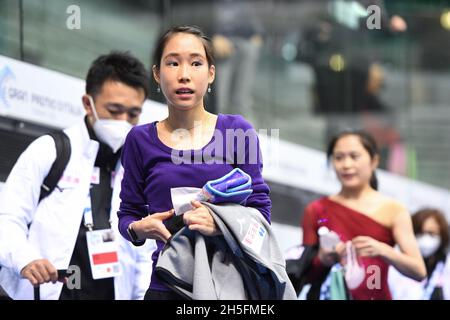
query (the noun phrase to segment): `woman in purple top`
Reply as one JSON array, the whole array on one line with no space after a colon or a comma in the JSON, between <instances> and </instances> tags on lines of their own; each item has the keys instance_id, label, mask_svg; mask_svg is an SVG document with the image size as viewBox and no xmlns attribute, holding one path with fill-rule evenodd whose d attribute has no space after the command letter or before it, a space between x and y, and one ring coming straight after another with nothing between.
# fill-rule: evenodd
<instances>
[{"instance_id":1,"label":"woman in purple top","mask_svg":"<svg viewBox=\"0 0 450 320\"><path fill-rule=\"evenodd\" d=\"M173 220L173 206L169 189L177 187L203 187L206 182L222 177L234 168L238 167L251 176L253 192L244 205L258 209L265 218L270 221L271 202L269 196L269 188L261 176L262 162L257 134L251 125L242 116L236 115L212 114L205 110L204 97L214 79L215 71L211 42L197 27L182 26L170 29L161 38L155 52L153 74L167 101L169 113L168 117L162 121L135 127L128 135L122 153L122 161L125 171L122 183L121 200L119 215L119 230L124 237L137 245L141 244L147 239L156 239L158 248L153 254L153 268L165 242L172 236L167 226L167 221ZM183 214L182 222L192 230L196 230L206 236L213 236L219 233L212 217L204 206L198 202L192 202L194 209ZM144 299L178 299L177 295L164 285L153 272L150 287Z\"/></svg>"}]
</instances>

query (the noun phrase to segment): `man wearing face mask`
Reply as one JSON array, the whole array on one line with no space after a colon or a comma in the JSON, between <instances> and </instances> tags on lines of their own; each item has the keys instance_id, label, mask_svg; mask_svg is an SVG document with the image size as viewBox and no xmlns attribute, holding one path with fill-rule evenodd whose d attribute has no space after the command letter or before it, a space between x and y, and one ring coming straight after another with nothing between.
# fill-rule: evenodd
<instances>
[{"instance_id":1,"label":"man wearing face mask","mask_svg":"<svg viewBox=\"0 0 450 320\"><path fill-rule=\"evenodd\" d=\"M448 257L449 233L449 227L446 219L443 213L435 209L428 208L420 210L412 216L413 226L417 241L427 269L427 279L421 282L418 282L404 277L393 269L389 269L389 283L394 299L403 300L450 300L450 258Z\"/></svg>"},{"instance_id":2,"label":"man wearing face mask","mask_svg":"<svg viewBox=\"0 0 450 320\"><path fill-rule=\"evenodd\" d=\"M151 240L141 247L132 246L119 235L117 228L118 197L123 170L119 161L121 148L130 129L138 122L144 101L148 95L148 73L141 62L127 53L113 52L96 59L89 69L86 80L86 93L81 99L87 115L80 122L64 131L70 141L70 158L54 191L40 201L41 186L56 158L55 140L47 135L38 138L21 155L10 174L0 196L0 263L3 267L0 273L0 284L13 299L32 299L34 294L33 287L39 288L40 299L85 300L139 299L143 297L150 281L151 265L149 250L154 250ZM58 270L70 270L65 283Z\"/></svg>"}]
</instances>

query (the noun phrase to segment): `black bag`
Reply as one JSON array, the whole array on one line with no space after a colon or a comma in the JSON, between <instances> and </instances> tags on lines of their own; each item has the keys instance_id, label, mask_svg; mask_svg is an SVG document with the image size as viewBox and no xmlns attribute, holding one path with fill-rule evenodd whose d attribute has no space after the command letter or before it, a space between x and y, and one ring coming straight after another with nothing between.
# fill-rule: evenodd
<instances>
[{"instance_id":1,"label":"black bag","mask_svg":"<svg viewBox=\"0 0 450 320\"><path fill-rule=\"evenodd\" d=\"M52 193L61 177L66 167L71 155L71 148L70 141L67 135L62 131L56 131L49 134L55 141L56 153L56 158L52 165L51 169L44 180L42 184L40 193L39 202Z\"/></svg>"},{"instance_id":2,"label":"black bag","mask_svg":"<svg viewBox=\"0 0 450 320\"><path fill-rule=\"evenodd\" d=\"M307 282L306 275L309 270L311 266L312 261L317 254L318 250L317 246L310 246L306 245L301 255L298 259L290 259L286 260L286 270L287 274L293 285L297 295L300 293L303 287Z\"/></svg>"}]
</instances>

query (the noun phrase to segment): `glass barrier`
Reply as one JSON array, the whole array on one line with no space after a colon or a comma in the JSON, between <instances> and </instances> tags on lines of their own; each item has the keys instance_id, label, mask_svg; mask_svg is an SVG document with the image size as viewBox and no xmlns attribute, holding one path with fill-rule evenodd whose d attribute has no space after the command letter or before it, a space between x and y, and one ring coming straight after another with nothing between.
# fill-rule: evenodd
<instances>
[{"instance_id":1,"label":"glass barrier","mask_svg":"<svg viewBox=\"0 0 450 320\"><path fill-rule=\"evenodd\" d=\"M216 52L217 77L206 104L208 109L215 112L244 114L258 128L279 128L281 139L322 150L332 135L345 128L364 128L376 137L381 149L381 167L395 173L450 189L450 117L448 84L450 68L450 2L411 1L263 0L242 1L225 0L157 1L87 1L52 0L30 1L0 0L0 54L84 78L90 63L99 55L112 50L129 50L143 61L149 69L157 35L169 25L192 24L202 27L213 39ZM163 97L154 90L152 99L163 101Z\"/></svg>"}]
</instances>

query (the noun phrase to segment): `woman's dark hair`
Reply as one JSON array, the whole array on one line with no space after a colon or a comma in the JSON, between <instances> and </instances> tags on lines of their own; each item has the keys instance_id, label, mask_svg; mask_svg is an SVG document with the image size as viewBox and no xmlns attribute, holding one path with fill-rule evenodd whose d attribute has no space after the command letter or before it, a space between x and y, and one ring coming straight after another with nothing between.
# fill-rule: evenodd
<instances>
[{"instance_id":1,"label":"woman's dark hair","mask_svg":"<svg viewBox=\"0 0 450 320\"><path fill-rule=\"evenodd\" d=\"M202 42L205 50L206 56L208 62L208 66L214 65L215 61L214 57L213 48L211 40L207 37L201 29L196 26L175 26L170 29L163 34L158 41L154 54L153 59L153 63L159 71L163 52L166 45L172 36L178 33L184 33L191 34L198 37Z\"/></svg>"},{"instance_id":2,"label":"woman's dark hair","mask_svg":"<svg viewBox=\"0 0 450 320\"><path fill-rule=\"evenodd\" d=\"M422 233L423 223L429 218L434 218L437 223L438 223L441 240L440 248L438 248L438 252L445 254L447 247L449 243L449 226L447 221L444 215L440 210L429 208L425 208L416 212L412 217L412 221L414 233L418 234Z\"/></svg>"},{"instance_id":3,"label":"woman's dark hair","mask_svg":"<svg viewBox=\"0 0 450 320\"><path fill-rule=\"evenodd\" d=\"M142 63L128 52L122 52L114 51L108 54L99 56L92 64L88 72L86 79L86 93L94 97L101 91L103 84L107 81L118 81L123 83L136 89L142 88L144 91L146 99L149 94L149 89L150 81L149 74Z\"/></svg>"},{"instance_id":4,"label":"woman's dark hair","mask_svg":"<svg viewBox=\"0 0 450 320\"><path fill-rule=\"evenodd\" d=\"M338 141L342 138L346 136L351 136L349 135L357 136L360 140L364 148L369 154L371 159L373 159L379 155L379 150L376 142L374 138L368 133L364 131L360 130L347 130L342 132L341 132L332 138L329 143L327 149L327 159L330 159L334 151L335 146ZM373 171L370 181L370 185L373 189L378 190L378 180L375 171Z\"/></svg>"}]
</instances>

